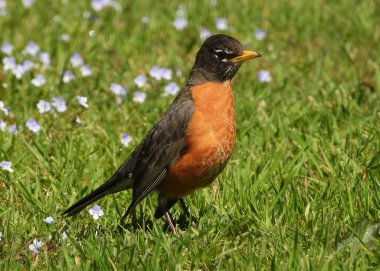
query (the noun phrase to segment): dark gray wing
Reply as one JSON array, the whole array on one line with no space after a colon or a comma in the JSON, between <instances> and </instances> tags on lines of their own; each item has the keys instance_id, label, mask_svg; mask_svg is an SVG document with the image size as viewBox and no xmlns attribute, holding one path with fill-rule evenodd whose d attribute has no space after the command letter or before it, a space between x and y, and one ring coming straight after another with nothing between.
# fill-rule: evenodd
<instances>
[{"instance_id":1,"label":"dark gray wing","mask_svg":"<svg viewBox=\"0 0 380 271\"><path fill-rule=\"evenodd\" d=\"M185 88L176 98L159 122L151 129L143 140L123 163L115 173L102 185L64 211L62 215L71 216L76 214L92 203L109 194L115 193L133 187L133 199L123 219L134 209L136 205L154 189L155 189L166 175L172 164L178 159L185 149L185 135L188 123L194 111L194 107L189 89Z\"/></svg>"},{"instance_id":2,"label":"dark gray wing","mask_svg":"<svg viewBox=\"0 0 380 271\"><path fill-rule=\"evenodd\" d=\"M133 198L131 203L124 215L122 220L131 213L139 202L143 199L153 190L157 187L167 174L170 168L183 153L186 147L186 132L188 124L194 112L194 106L189 89L187 88L180 93L161 119L149 132L134 152L135 158L135 162L134 169L132 173L133 185ZM123 164L119 170L123 171Z\"/></svg>"}]
</instances>

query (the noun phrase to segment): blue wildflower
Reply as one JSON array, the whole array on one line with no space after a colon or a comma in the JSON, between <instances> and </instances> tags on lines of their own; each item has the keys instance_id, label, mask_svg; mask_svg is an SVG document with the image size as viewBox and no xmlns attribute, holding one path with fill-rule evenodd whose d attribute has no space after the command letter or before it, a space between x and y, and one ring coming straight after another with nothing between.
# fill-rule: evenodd
<instances>
[{"instance_id":1,"label":"blue wildflower","mask_svg":"<svg viewBox=\"0 0 380 271\"><path fill-rule=\"evenodd\" d=\"M254 33L256 39L260 41L265 39L266 35L266 34L262 29L258 28L257 27Z\"/></svg>"},{"instance_id":2,"label":"blue wildflower","mask_svg":"<svg viewBox=\"0 0 380 271\"><path fill-rule=\"evenodd\" d=\"M4 115L9 115L9 111L11 111L9 109L5 107L4 102L0 100L0 111L2 111L6 114Z\"/></svg>"},{"instance_id":3,"label":"blue wildflower","mask_svg":"<svg viewBox=\"0 0 380 271\"><path fill-rule=\"evenodd\" d=\"M4 57L2 60L3 65L3 69L4 71L13 70L16 65L16 61L15 57Z\"/></svg>"},{"instance_id":4,"label":"blue wildflower","mask_svg":"<svg viewBox=\"0 0 380 271\"><path fill-rule=\"evenodd\" d=\"M13 67L12 72L17 79L21 79L22 77L27 71L23 65L17 64Z\"/></svg>"},{"instance_id":5,"label":"blue wildflower","mask_svg":"<svg viewBox=\"0 0 380 271\"><path fill-rule=\"evenodd\" d=\"M220 31L226 30L228 29L227 20L224 18L217 18L215 21L216 26L217 30L222 30Z\"/></svg>"},{"instance_id":6,"label":"blue wildflower","mask_svg":"<svg viewBox=\"0 0 380 271\"><path fill-rule=\"evenodd\" d=\"M13 45L7 42L4 42L1 47L1 51L5 54L7 55L11 55L13 51Z\"/></svg>"},{"instance_id":7,"label":"blue wildflower","mask_svg":"<svg viewBox=\"0 0 380 271\"><path fill-rule=\"evenodd\" d=\"M134 83L140 88L141 88L145 85L147 81L147 77L143 75L139 75L134 79Z\"/></svg>"},{"instance_id":8,"label":"blue wildflower","mask_svg":"<svg viewBox=\"0 0 380 271\"><path fill-rule=\"evenodd\" d=\"M63 97L61 96L53 98L52 97L51 103L54 108L59 112L61 113L66 111L67 109L66 103Z\"/></svg>"},{"instance_id":9,"label":"blue wildflower","mask_svg":"<svg viewBox=\"0 0 380 271\"><path fill-rule=\"evenodd\" d=\"M6 0L0 0L0 16L6 16L8 13L7 8L6 10L7 4Z\"/></svg>"},{"instance_id":10,"label":"blue wildflower","mask_svg":"<svg viewBox=\"0 0 380 271\"><path fill-rule=\"evenodd\" d=\"M37 102L37 107L40 113L42 114L47 113L51 111L51 107L50 103L44 100L39 100L38 104Z\"/></svg>"},{"instance_id":11,"label":"blue wildflower","mask_svg":"<svg viewBox=\"0 0 380 271\"><path fill-rule=\"evenodd\" d=\"M209 29L204 27L201 27L200 30L200 39L203 41L207 39L207 38L211 36L211 33Z\"/></svg>"},{"instance_id":12,"label":"blue wildflower","mask_svg":"<svg viewBox=\"0 0 380 271\"><path fill-rule=\"evenodd\" d=\"M103 9L103 8L110 7L114 8L116 10L120 10L121 8L120 4L117 1L113 0L92 0L91 5L91 6L95 11L99 11Z\"/></svg>"},{"instance_id":13,"label":"blue wildflower","mask_svg":"<svg viewBox=\"0 0 380 271\"><path fill-rule=\"evenodd\" d=\"M86 66L82 66L80 69L81 73L83 77L87 77L92 75L92 71L90 66L88 65L84 65Z\"/></svg>"},{"instance_id":14,"label":"blue wildflower","mask_svg":"<svg viewBox=\"0 0 380 271\"><path fill-rule=\"evenodd\" d=\"M133 96L132 100L134 101L132 102L140 103L144 103L145 100L147 95L145 94L147 93L136 91Z\"/></svg>"},{"instance_id":15,"label":"blue wildflower","mask_svg":"<svg viewBox=\"0 0 380 271\"><path fill-rule=\"evenodd\" d=\"M272 79L270 72L266 70L260 70L258 73L258 79L260 82L267 83L271 81Z\"/></svg>"},{"instance_id":16,"label":"blue wildflower","mask_svg":"<svg viewBox=\"0 0 380 271\"><path fill-rule=\"evenodd\" d=\"M101 210L100 206L96 205L94 205L90 210L89 208L89 213L93 218L94 220L98 220L100 216L103 216L104 214L105 213Z\"/></svg>"},{"instance_id":17,"label":"blue wildflower","mask_svg":"<svg viewBox=\"0 0 380 271\"><path fill-rule=\"evenodd\" d=\"M22 4L23 2L24 7L28 9L29 8L33 5L34 5L35 1L36 0L22 0Z\"/></svg>"},{"instance_id":18,"label":"blue wildflower","mask_svg":"<svg viewBox=\"0 0 380 271\"><path fill-rule=\"evenodd\" d=\"M161 80L162 79L161 72L161 68L157 66L153 66L150 71L149 74L152 77L157 80Z\"/></svg>"},{"instance_id":19,"label":"blue wildflower","mask_svg":"<svg viewBox=\"0 0 380 271\"><path fill-rule=\"evenodd\" d=\"M150 22L150 18L147 16L143 16L141 19L141 23L144 24L149 24Z\"/></svg>"},{"instance_id":20,"label":"blue wildflower","mask_svg":"<svg viewBox=\"0 0 380 271\"><path fill-rule=\"evenodd\" d=\"M70 40L70 36L67 34L65 33L60 36L60 40L64 42L69 42Z\"/></svg>"},{"instance_id":21,"label":"blue wildflower","mask_svg":"<svg viewBox=\"0 0 380 271\"><path fill-rule=\"evenodd\" d=\"M88 98L86 97L80 96L78 96L76 97L79 104L84 107L87 108L89 107L87 103Z\"/></svg>"},{"instance_id":22,"label":"blue wildflower","mask_svg":"<svg viewBox=\"0 0 380 271\"><path fill-rule=\"evenodd\" d=\"M132 137L127 134L123 134L121 138L121 142L123 146L124 145L126 148L132 140Z\"/></svg>"},{"instance_id":23,"label":"blue wildflower","mask_svg":"<svg viewBox=\"0 0 380 271\"><path fill-rule=\"evenodd\" d=\"M36 64L32 61L28 59L27 59L23 61L22 65L25 71L29 71L36 67Z\"/></svg>"},{"instance_id":24,"label":"blue wildflower","mask_svg":"<svg viewBox=\"0 0 380 271\"><path fill-rule=\"evenodd\" d=\"M82 58L79 53L75 53L71 56L70 61L71 65L74 67L78 67L82 65L84 64L82 63L84 63Z\"/></svg>"},{"instance_id":25,"label":"blue wildflower","mask_svg":"<svg viewBox=\"0 0 380 271\"><path fill-rule=\"evenodd\" d=\"M12 162L7 161L3 160L0 164L0 166L2 169L2 170L11 172L12 173L15 171L10 167L12 166Z\"/></svg>"},{"instance_id":26,"label":"blue wildflower","mask_svg":"<svg viewBox=\"0 0 380 271\"><path fill-rule=\"evenodd\" d=\"M83 123L78 116L75 118L75 123L80 126L83 126Z\"/></svg>"},{"instance_id":27,"label":"blue wildflower","mask_svg":"<svg viewBox=\"0 0 380 271\"><path fill-rule=\"evenodd\" d=\"M30 118L26 123L26 127L31 131L35 133L38 133L41 128L41 127L38 123L34 118Z\"/></svg>"},{"instance_id":28,"label":"blue wildflower","mask_svg":"<svg viewBox=\"0 0 380 271\"><path fill-rule=\"evenodd\" d=\"M63 231L61 235L62 240L63 240L67 239L68 235L67 235L66 231Z\"/></svg>"},{"instance_id":29,"label":"blue wildflower","mask_svg":"<svg viewBox=\"0 0 380 271\"><path fill-rule=\"evenodd\" d=\"M31 85L32 83L35 87L39 87L45 84L46 83L46 79L45 78L42 74L39 74L35 76L36 77L31 80Z\"/></svg>"},{"instance_id":30,"label":"blue wildflower","mask_svg":"<svg viewBox=\"0 0 380 271\"><path fill-rule=\"evenodd\" d=\"M17 134L18 132L17 125L15 124L13 125L12 125L8 128L8 132L11 134Z\"/></svg>"},{"instance_id":31,"label":"blue wildflower","mask_svg":"<svg viewBox=\"0 0 380 271\"><path fill-rule=\"evenodd\" d=\"M94 0L91 2L91 6L95 11L99 11L102 10L105 6L106 8L107 4L108 0Z\"/></svg>"},{"instance_id":32,"label":"blue wildflower","mask_svg":"<svg viewBox=\"0 0 380 271\"><path fill-rule=\"evenodd\" d=\"M73 71L67 70L65 71L64 72L62 80L64 83L68 83L73 80L74 80L75 77L73 73L71 72Z\"/></svg>"},{"instance_id":33,"label":"blue wildflower","mask_svg":"<svg viewBox=\"0 0 380 271\"><path fill-rule=\"evenodd\" d=\"M110 88L111 92L117 96L123 98L126 96L128 90L127 88L122 86L122 85L115 83L111 83Z\"/></svg>"},{"instance_id":34,"label":"blue wildflower","mask_svg":"<svg viewBox=\"0 0 380 271\"><path fill-rule=\"evenodd\" d=\"M1 119L0 120L0 131L3 131L3 133L6 129L7 123Z\"/></svg>"},{"instance_id":35,"label":"blue wildflower","mask_svg":"<svg viewBox=\"0 0 380 271\"><path fill-rule=\"evenodd\" d=\"M174 21L173 22L173 26L178 30L182 30L188 26L188 24L187 20L182 17L176 17Z\"/></svg>"},{"instance_id":36,"label":"blue wildflower","mask_svg":"<svg viewBox=\"0 0 380 271\"><path fill-rule=\"evenodd\" d=\"M38 45L33 41L31 41L26 45L28 46L24 49L23 54L27 54L33 56L34 56L38 53L40 49Z\"/></svg>"},{"instance_id":37,"label":"blue wildflower","mask_svg":"<svg viewBox=\"0 0 380 271\"><path fill-rule=\"evenodd\" d=\"M54 220L51 216L49 216L45 218L44 217L43 221L48 224L51 224L55 222Z\"/></svg>"},{"instance_id":38,"label":"blue wildflower","mask_svg":"<svg viewBox=\"0 0 380 271\"><path fill-rule=\"evenodd\" d=\"M49 53L45 52L41 52L39 55L39 60L44 64L47 66L51 65L50 64L50 57Z\"/></svg>"},{"instance_id":39,"label":"blue wildflower","mask_svg":"<svg viewBox=\"0 0 380 271\"><path fill-rule=\"evenodd\" d=\"M165 92L164 91L164 96L169 96L169 95L173 96L177 94L178 93L180 89L178 85L174 82L173 82L169 83L169 84L165 86L164 90Z\"/></svg>"},{"instance_id":40,"label":"blue wildflower","mask_svg":"<svg viewBox=\"0 0 380 271\"><path fill-rule=\"evenodd\" d=\"M43 242L39 241L35 239L34 239L32 244L29 245L29 250L36 254L40 253L39 252L38 249L41 248L42 248L43 244Z\"/></svg>"},{"instance_id":41,"label":"blue wildflower","mask_svg":"<svg viewBox=\"0 0 380 271\"><path fill-rule=\"evenodd\" d=\"M172 70L165 68L164 68L157 66L153 66L150 71L149 74L150 76L159 81L163 79L170 80L172 79Z\"/></svg>"},{"instance_id":42,"label":"blue wildflower","mask_svg":"<svg viewBox=\"0 0 380 271\"><path fill-rule=\"evenodd\" d=\"M161 75L163 79L167 80L171 80L172 78L172 70L170 69L165 68L161 68Z\"/></svg>"}]
</instances>

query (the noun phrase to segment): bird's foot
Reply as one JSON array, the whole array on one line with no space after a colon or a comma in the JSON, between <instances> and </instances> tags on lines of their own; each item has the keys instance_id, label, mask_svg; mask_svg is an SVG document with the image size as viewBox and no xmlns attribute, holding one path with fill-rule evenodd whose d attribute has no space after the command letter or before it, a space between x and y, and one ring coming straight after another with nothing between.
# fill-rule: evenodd
<instances>
[{"instance_id":1,"label":"bird's foot","mask_svg":"<svg viewBox=\"0 0 380 271\"><path fill-rule=\"evenodd\" d=\"M166 210L165 215L167 222L168 228L173 232L171 233L176 234L176 231L175 226L174 226L172 217L168 211L167 212Z\"/></svg>"},{"instance_id":2,"label":"bird's foot","mask_svg":"<svg viewBox=\"0 0 380 271\"><path fill-rule=\"evenodd\" d=\"M189 209L186 205L183 199L180 199L179 201L180 205L183 210L185 215L186 215L188 220L191 221L191 226L194 228L198 228L198 224L199 224L197 219L190 213Z\"/></svg>"}]
</instances>

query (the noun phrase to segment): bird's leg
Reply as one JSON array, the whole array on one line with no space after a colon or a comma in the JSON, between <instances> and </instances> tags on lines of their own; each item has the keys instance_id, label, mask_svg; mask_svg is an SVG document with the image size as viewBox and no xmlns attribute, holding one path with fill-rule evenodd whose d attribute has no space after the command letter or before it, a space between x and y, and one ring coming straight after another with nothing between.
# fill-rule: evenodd
<instances>
[{"instance_id":1,"label":"bird's leg","mask_svg":"<svg viewBox=\"0 0 380 271\"><path fill-rule=\"evenodd\" d=\"M172 221L173 220L169 212L167 211L164 213L169 227L173 234L176 234L176 230Z\"/></svg>"},{"instance_id":2,"label":"bird's leg","mask_svg":"<svg viewBox=\"0 0 380 271\"><path fill-rule=\"evenodd\" d=\"M196 218L191 214L183 199L181 199L183 198L179 199L179 202L181 207L188 218L189 219L191 220L192 224L192 226L196 228L197 226L198 228L198 222Z\"/></svg>"},{"instance_id":3,"label":"bird's leg","mask_svg":"<svg viewBox=\"0 0 380 271\"><path fill-rule=\"evenodd\" d=\"M139 207L140 211L139 212L139 223L141 226L142 227L145 229L145 227L144 214L142 205L140 203Z\"/></svg>"},{"instance_id":4,"label":"bird's leg","mask_svg":"<svg viewBox=\"0 0 380 271\"><path fill-rule=\"evenodd\" d=\"M134 210L133 211L131 215L132 216L131 221L132 219L131 223L133 227L133 228L137 228L138 226L138 222L136 213L136 209Z\"/></svg>"},{"instance_id":5,"label":"bird's leg","mask_svg":"<svg viewBox=\"0 0 380 271\"><path fill-rule=\"evenodd\" d=\"M162 217L166 211L169 211L173 205L177 202L177 199L168 199L164 196L160 194L158 198L159 205L156 210L154 216L156 219Z\"/></svg>"}]
</instances>

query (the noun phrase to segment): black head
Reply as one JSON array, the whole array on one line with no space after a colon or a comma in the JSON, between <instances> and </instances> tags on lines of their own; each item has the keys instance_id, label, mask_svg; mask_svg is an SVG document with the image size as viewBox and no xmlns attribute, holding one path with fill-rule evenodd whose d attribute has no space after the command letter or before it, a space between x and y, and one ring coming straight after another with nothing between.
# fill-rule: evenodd
<instances>
[{"instance_id":1,"label":"black head","mask_svg":"<svg viewBox=\"0 0 380 271\"><path fill-rule=\"evenodd\" d=\"M255 58L260 56L260 54L252 51L244 51L240 42L233 38L222 34L218 34L210 37L204 42L197 54L196 59L189 78L189 84L194 85L209 81L223 82L232 79L240 67L244 60Z\"/></svg>"}]
</instances>

